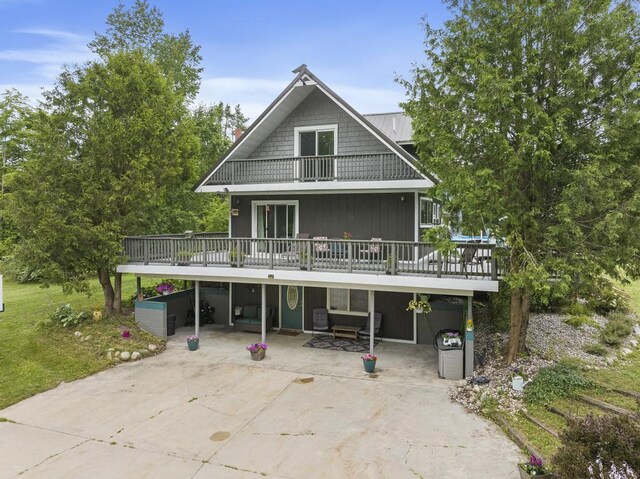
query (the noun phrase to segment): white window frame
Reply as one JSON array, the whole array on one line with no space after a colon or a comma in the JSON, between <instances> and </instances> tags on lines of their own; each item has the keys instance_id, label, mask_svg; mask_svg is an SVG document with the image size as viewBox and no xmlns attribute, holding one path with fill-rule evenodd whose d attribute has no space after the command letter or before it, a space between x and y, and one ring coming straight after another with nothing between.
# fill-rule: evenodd
<instances>
[{"instance_id":1,"label":"white window frame","mask_svg":"<svg viewBox=\"0 0 640 479\"><path fill-rule=\"evenodd\" d=\"M368 311L363 312L359 311L350 311L350 291L352 290L368 291L359 288L326 288L326 300L327 298L326 307L327 311L330 313L345 315L367 317L368 315ZM347 305L348 310L343 310L331 309L331 300L330 302L331 289L339 289L347 291Z\"/></svg>"},{"instance_id":2,"label":"white window frame","mask_svg":"<svg viewBox=\"0 0 640 479\"><path fill-rule=\"evenodd\" d=\"M299 231L299 200L253 200L251 208L251 232L252 238L257 238L257 207L260 205L291 205L295 206L294 231L294 238L298 235Z\"/></svg>"},{"instance_id":3,"label":"white window frame","mask_svg":"<svg viewBox=\"0 0 640 479\"><path fill-rule=\"evenodd\" d=\"M430 197L424 196L419 197L418 210L418 217L420 228L430 228L442 225L442 205L434 199ZM436 223L422 223L422 207L423 203L428 201L432 202L432 218L436 218L436 211L439 212L437 216L440 222Z\"/></svg>"},{"instance_id":4,"label":"white window frame","mask_svg":"<svg viewBox=\"0 0 640 479\"><path fill-rule=\"evenodd\" d=\"M301 156L300 153L300 133L314 131L314 132L333 131L334 135L334 149L333 156L337 155L338 147L338 124L330 124L328 125L306 126L294 127L294 156L297 157ZM318 135L316 135L316 153L318 150Z\"/></svg>"},{"instance_id":5,"label":"white window frame","mask_svg":"<svg viewBox=\"0 0 640 479\"><path fill-rule=\"evenodd\" d=\"M313 131L316 132L316 153L318 150L318 132L331 131L334 133L334 148L333 157L338 154L338 124L330 124L326 125L304 126L294 127L294 157L300 157L300 133ZM295 161L295 177L300 179L300 161ZM333 165L334 171L334 175L337 171L337 159L334 159Z\"/></svg>"}]
</instances>

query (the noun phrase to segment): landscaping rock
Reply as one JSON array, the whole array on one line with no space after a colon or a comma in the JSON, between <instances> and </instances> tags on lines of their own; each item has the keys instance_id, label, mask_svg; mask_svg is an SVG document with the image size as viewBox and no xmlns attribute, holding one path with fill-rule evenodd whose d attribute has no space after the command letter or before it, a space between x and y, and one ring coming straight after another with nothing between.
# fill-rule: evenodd
<instances>
[{"instance_id":1,"label":"landscaping rock","mask_svg":"<svg viewBox=\"0 0 640 479\"><path fill-rule=\"evenodd\" d=\"M139 351L142 356L145 356L149 354L150 353L148 349L142 348L144 349L140 349L140 351Z\"/></svg>"},{"instance_id":2,"label":"landscaping rock","mask_svg":"<svg viewBox=\"0 0 640 479\"><path fill-rule=\"evenodd\" d=\"M82 335L83 334L79 331L76 331L74 334L76 338L80 338Z\"/></svg>"},{"instance_id":3,"label":"landscaping rock","mask_svg":"<svg viewBox=\"0 0 640 479\"><path fill-rule=\"evenodd\" d=\"M89 335L85 337L84 340L84 341L88 341L92 339L92 337L93 336Z\"/></svg>"},{"instance_id":4,"label":"landscaping rock","mask_svg":"<svg viewBox=\"0 0 640 479\"><path fill-rule=\"evenodd\" d=\"M155 352L157 350L157 346L154 344L150 344L149 343L148 348L151 352Z\"/></svg>"},{"instance_id":5,"label":"landscaping rock","mask_svg":"<svg viewBox=\"0 0 640 479\"><path fill-rule=\"evenodd\" d=\"M131 355L128 351L124 351L120 353L119 358L123 361L127 361L130 359Z\"/></svg>"},{"instance_id":6,"label":"landscaping rock","mask_svg":"<svg viewBox=\"0 0 640 479\"><path fill-rule=\"evenodd\" d=\"M111 352L113 352L111 353L115 352L115 349L114 348L110 348L106 351Z\"/></svg>"},{"instance_id":7,"label":"landscaping rock","mask_svg":"<svg viewBox=\"0 0 640 479\"><path fill-rule=\"evenodd\" d=\"M461 379L456 382L456 386L459 388L463 388L467 385L467 381L465 379Z\"/></svg>"},{"instance_id":8,"label":"landscaping rock","mask_svg":"<svg viewBox=\"0 0 640 479\"><path fill-rule=\"evenodd\" d=\"M612 366L615 362L615 358L613 357L606 357L605 361L608 366Z\"/></svg>"},{"instance_id":9,"label":"landscaping rock","mask_svg":"<svg viewBox=\"0 0 640 479\"><path fill-rule=\"evenodd\" d=\"M107 353L107 357L109 361L112 361L113 359L113 355L111 351L108 351Z\"/></svg>"},{"instance_id":10,"label":"landscaping rock","mask_svg":"<svg viewBox=\"0 0 640 479\"><path fill-rule=\"evenodd\" d=\"M637 323L634 327L634 334L640 336L640 325L638 324Z\"/></svg>"},{"instance_id":11,"label":"landscaping rock","mask_svg":"<svg viewBox=\"0 0 640 479\"><path fill-rule=\"evenodd\" d=\"M629 340L629 344L634 348L636 348L638 345L638 341L634 339L630 339L632 340Z\"/></svg>"},{"instance_id":12,"label":"landscaping rock","mask_svg":"<svg viewBox=\"0 0 640 479\"><path fill-rule=\"evenodd\" d=\"M473 388L473 392L478 393L480 392L480 387L478 385L474 385Z\"/></svg>"},{"instance_id":13,"label":"landscaping rock","mask_svg":"<svg viewBox=\"0 0 640 479\"><path fill-rule=\"evenodd\" d=\"M141 356L140 352L136 351L134 351L131 356L131 359L134 360L138 360L142 357Z\"/></svg>"},{"instance_id":14,"label":"landscaping rock","mask_svg":"<svg viewBox=\"0 0 640 479\"><path fill-rule=\"evenodd\" d=\"M632 350L628 348L624 347L621 350L622 355L626 356L632 353Z\"/></svg>"},{"instance_id":15,"label":"landscaping rock","mask_svg":"<svg viewBox=\"0 0 640 479\"><path fill-rule=\"evenodd\" d=\"M116 351L114 354L114 357L119 358L121 353L120 351Z\"/></svg>"}]
</instances>

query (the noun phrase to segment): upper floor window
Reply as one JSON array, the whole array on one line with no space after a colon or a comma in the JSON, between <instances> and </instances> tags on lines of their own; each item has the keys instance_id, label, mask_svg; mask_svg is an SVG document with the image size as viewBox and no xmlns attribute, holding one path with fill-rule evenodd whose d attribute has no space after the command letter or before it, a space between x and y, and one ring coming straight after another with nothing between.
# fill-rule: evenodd
<instances>
[{"instance_id":1,"label":"upper floor window","mask_svg":"<svg viewBox=\"0 0 640 479\"><path fill-rule=\"evenodd\" d=\"M425 197L420 197L420 227L429 227L435 225L440 225L442 220L441 217L441 204L433 199Z\"/></svg>"},{"instance_id":2,"label":"upper floor window","mask_svg":"<svg viewBox=\"0 0 640 479\"><path fill-rule=\"evenodd\" d=\"M302 127L295 127L295 152L296 156L332 156L337 154L337 125L326 125L322 126Z\"/></svg>"},{"instance_id":3,"label":"upper floor window","mask_svg":"<svg viewBox=\"0 0 640 479\"><path fill-rule=\"evenodd\" d=\"M299 161L298 174L301 181L326 181L335 179L336 165L336 160L334 157L337 153L337 125L325 125L321 126L301 127L294 127L294 142L295 156L304 157Z\"/></svg>"}]
</instances>

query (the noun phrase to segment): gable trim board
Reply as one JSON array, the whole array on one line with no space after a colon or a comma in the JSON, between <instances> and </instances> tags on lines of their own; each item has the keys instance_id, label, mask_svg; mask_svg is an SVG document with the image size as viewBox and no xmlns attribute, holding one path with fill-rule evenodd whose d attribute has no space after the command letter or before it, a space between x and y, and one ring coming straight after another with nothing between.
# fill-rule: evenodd
<instances>
[{"instance_id":1,"label":"gable trim board","mask_svg":"<svg viewBox=\"0 0 640 479\"><path fill-rule=\"evenodd\" d=\"M312 86L318 89L342 109L384 145L398 156L423 178L421 188L433 186L439 181L431 174L421 172L413 157L365 118L308 70L304 63L294 71L297 75L294 79L244 133L236 141L211 170L204 175L192 189L197 192L220 191L219 185L208 189L206 184L227 159L231 158L238 149L247 139L251 137L271 114L276 111L292 92L301 87L306 88ZM311 93L311 89L302 96L291 112Z\"/></svg>"},{"instance_id":2,"label":"gable trim board","mask_svg":"<svg viewBox=\"0 0 640 479\"><path fill-rule=\"evenodd\" d=\"M288 193L305 194L336 193L335 185L339 183L341 192L365 193L370 192L378 192L383 189L386 192L404 192L423 191L433 185L426 180L385 180L383 181L366 181L338 182L334 181L324 182L282 183L260 183L241 185L233 185L233 189L229 188L229 192L234 194L267 193ZM205 185L196 191L207 192L215 193L220 191L220 185Z\"/></svg>"}]
</instances>

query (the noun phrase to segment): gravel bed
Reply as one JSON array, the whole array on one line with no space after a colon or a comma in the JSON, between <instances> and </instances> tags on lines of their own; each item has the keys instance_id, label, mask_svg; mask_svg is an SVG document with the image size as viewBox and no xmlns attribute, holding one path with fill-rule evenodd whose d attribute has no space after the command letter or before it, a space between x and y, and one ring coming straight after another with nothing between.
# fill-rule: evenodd
<instances>
[{"instance_id":1,"label":"gravel bed","mask_svg":"<svg viewBox=\"0 0 640 479\"><path fill-rule=\"evenodd\" d=\"M513 375L519 375L528 380L532 379L540 369L554 364L562 358L577 358L584 362L586 369L601 369L614 361L606 362L617 353L612 349L608 358L601 357L585 353L584 346L598 342L599 329L590 325L582 325L578 329L563 322L570 316L559 314L532 314L530 318L527 339L528 356L521 358L508 366L503 363L502 356L508 341L508 333L490 333L487 327L486 309L481 307L477 310L475 326L476 376L485 376L490 379L490 383L484 385L469 383L465 380L458 381L450 390L450 397L472 411L479 412L486 405L492 403L497 410L515 414L520 411L526 411L522 392L513 391L511 384ZM606 322L606 318L596 315L592 318L602 327Z\"/></svg>"}]
</instances>

